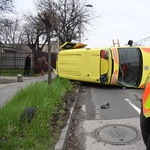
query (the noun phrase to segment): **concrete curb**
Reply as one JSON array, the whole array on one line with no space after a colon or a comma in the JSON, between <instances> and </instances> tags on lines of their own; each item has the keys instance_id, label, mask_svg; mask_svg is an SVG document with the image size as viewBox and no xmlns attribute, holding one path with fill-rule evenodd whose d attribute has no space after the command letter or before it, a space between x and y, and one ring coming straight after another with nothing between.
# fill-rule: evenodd
<instances>
[{"instance_id":1,"label":"concrete curb","mask_svg":"<svg viewBox=\"0 0 150 150\"><path fill-rule=\"evenodd\" d=\"M16 82L14 83L4 84L0 84L0 89L1 89L7 86L11 86L15 84L16 84Z\"/></svg>"},{"instance_id":2,"label":"concrete curb","mask_svg":"<svg viewBox=\"0 0 150 150\"><path fill-rule=\"evenodd\" d=\"M79 87L76 91L76 95L75 100L72 107L70 111L70 116L67 122L67 124L64 128L61 133L58 141L55 146L55 149L53 150L65 150L67 144L68 136L69 138L70 128L72 124L72 120L74 116L75 113L74 112L75 108L78 98L80 86Z\"/></svg>"},{"instance_id":3,"label":"concrete curb","mask_svg":"<svg viewBox=\"0 0 150 150\"><path fill-rule=\"evenodd\" d=\"M17 83L21 83L22 82L17 82L17 77L11 77L7 76L9 77L5 76L0 76L0 79L9 79L7 80L12 79L16 79L16 82L12 83L4 84L0 84L0 89L1 89L7 86L11 86L17 84ZM26 80L29 80L34 78L36 77L28 77L24 78L23 76L23 83L25 79Z\"/></svg>"}]
</instances>

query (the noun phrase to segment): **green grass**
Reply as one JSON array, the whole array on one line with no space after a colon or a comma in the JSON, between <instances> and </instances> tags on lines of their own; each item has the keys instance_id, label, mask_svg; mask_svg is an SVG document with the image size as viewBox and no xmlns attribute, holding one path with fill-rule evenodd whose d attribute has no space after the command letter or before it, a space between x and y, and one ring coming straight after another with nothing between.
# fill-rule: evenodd
<instances>
[{"instance_id":1,"label":"green grass","mask_svg":"<svg viewBox=\"0 0 150 150\"><path fill-rule=\"evenodd\" d=\"M40 82L32 83L24 89L20 89L12 99L6 102L4 106L0 108L0 149L4 150L17 149L25 150L26 149L30 150L31 149L35 149L39 150L44 149L44 150L49 149L54 149L54 145L59 136L61 130L60 128L63 122L62 113L63 115L66 103L62 101L62 98L67 91L71 91L73 88L71 84L68 79L61 79L57 77L51 82L50 86L46 81ZM38 109L35 114L35 115L30 124L28 123L23 123L19 120L23 112L27 107L37 107ZM58 121L54 121L57 117Z\"/></svg>"},{"instance_id":2,"label":"green grass","mask_svg":"<svg viewBox=\"0 0 150 150\"><path fill-rule=\"evenodd\" d=\"M14 70L8 69L10 70L6 69L6 70L1 69L0 72L0 76L17 76L19 74L23 75L24 74L24 70ZM41 73L38 74L34 74L34 70L31 69L30 72L30 76L35 76L33 77L41 76ZM47 74L49 72L44 72L44 74Z\"/></svg>"},{"instance_id":3,"label":"green grass","mask_svg":"<svg viewBox=\"0 0 150 150\"><path fill-rule=\"evenodd\" d=\"M5 70L1 69L0 71L0 75L3 76L17 76L18 74L22 74L23 76L24 72L24 69L20 70L4 69ZM30 71L30 75L33 76L34 76L34 70L31 69Z\"/></svg>"}]
</instances>

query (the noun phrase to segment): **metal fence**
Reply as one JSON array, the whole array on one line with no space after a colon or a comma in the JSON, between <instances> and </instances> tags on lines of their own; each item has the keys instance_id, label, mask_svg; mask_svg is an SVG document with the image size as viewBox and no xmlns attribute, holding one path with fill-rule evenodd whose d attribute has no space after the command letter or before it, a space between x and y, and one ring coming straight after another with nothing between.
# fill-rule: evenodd
<instances>
[{"instance_id":1,"label":"metal fence","mask_svg":"<svg viewBox=\"0 0 150 150\"><path fill-rule=\"evenodd\" d=\"M48 71L48 66L45 64L41 64L38 62L38 58L45 56L48 63L48 53L39 51L34 51L34 53L4 53L0 53L0 75L7 75L12 74L16 75L19 74L23 74L24 70L24 66L26 57L30 54L31 54L31 75L36 74L41 72L41 70L42 68L45 72ZM56 53L51 53L51 61L52 67L56 68Z\"/></svg>"}]
</instances>

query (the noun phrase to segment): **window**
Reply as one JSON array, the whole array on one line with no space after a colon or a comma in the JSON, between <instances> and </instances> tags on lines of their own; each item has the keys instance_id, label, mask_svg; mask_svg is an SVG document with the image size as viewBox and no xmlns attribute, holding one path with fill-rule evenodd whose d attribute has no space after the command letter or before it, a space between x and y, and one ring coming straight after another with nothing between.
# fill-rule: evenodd
<instances>
[{"instance_id":1,"label":"window","mask_svg":"<svg viewBox=\"0 0 150 150\"><path fill-rule=\"evenodd\" d=\"M137 87L140 83L142 75L142 58L140 50L137 48L120 48L118 49L119 57L119 70L118 83L126 86L133 87Z\"/></svg>"}]
</instances>

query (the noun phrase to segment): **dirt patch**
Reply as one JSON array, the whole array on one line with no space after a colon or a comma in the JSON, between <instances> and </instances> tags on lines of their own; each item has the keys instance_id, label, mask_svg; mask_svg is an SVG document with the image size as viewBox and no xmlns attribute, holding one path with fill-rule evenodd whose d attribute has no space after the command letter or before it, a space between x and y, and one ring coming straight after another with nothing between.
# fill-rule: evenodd
<instances>
[{"instance_id":1,"label":"dirt patch","mask_svg":"<svg viewBox=\"0 0 150 150\"><path fill-rule=\"evenodd\" d=\"M76 91L79 87L79 85L73 82L72 81L73 89L72 91L67 91L65 94L62 98L63 104L60 104L57 108L57 109L53 114L53 118L50 122L50 125L53 126L52 135L56 133L55 129L58 127L61 131L67 124L67 122L70 116L70 111L72 107L75 100L77 94ZM58 119L59 121L61 117L62 124L58 126ZM61 111L59 110L63 110L63 112Z\"/></svg>"},{"instance_id":2,"label":"dirt patch","mask_svg":"<svg viewBox=\"0 0 150 150\"><path fill-rule=\"evenodd\" d=\"M54 131L52 132L55 132L55 128L57 125L57 121L61 118L62 121L63 119L63 122L60 127L62 130L67 124L67 122L70 116L70 112L72 105L73 107L73 103L75 100L76 93L76 89L75 87L73 91L67 91L65 95L62 99L62 101L63 101L65 105L62 105L58 106L57 110L56 111L53 115L53 120L51 120L51 124L54 128L53 127ZM64 113L63 113L58 110L63 109L64 111Z\"/></svg>"},{"instance_id":3,"label":"dirt patch","mask_svg":"<svg viewBox=\"0 0 150 150\"><path fill-rule=\"evenodd\" d=\"M16 83L17 81L17 79L0 79L0 84L5 84Z\"/></svg>"},{"instance_id":4,"label":"dirt patch","mask_svg":"<svg viewBox=\"0 0 150 150\"><path fill-rule=\"evenodd\" d=\"M67 143L66 149L64 150L84 150L84 149L81 144L79 140L77 135L75 134L75 130L78 125L80 122L81 118L78 116L80 116L81 106L77 103L76 107L75 108L75 115L72 121L72 127L71 125L69 137ZM80 86L80 88L79 93L85 92L83 91L85 90L83 86Z\"/></svg>"}]
</instances>

